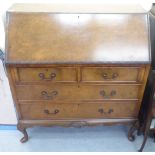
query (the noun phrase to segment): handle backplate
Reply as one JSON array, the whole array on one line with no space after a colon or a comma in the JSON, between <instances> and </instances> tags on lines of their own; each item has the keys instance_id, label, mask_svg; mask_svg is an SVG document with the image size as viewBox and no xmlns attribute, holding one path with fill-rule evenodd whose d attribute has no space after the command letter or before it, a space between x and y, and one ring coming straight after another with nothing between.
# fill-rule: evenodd
<instances>
[{"instance_id":1,"label":"handle backplate","mask_svg":"<svg viewBox=\"0 0 155 155\"><path fill-rule=\"evenodd\" d=\"M102 108L99 108L98 111L99 113L104 114L112 114L110 113L114 112L114 110L110 108L108 111L106 111Z\"/></svg>"},{"instance_id":2,"label":"handle backplate","mask_svg":"<svg viewBox=\"0 0 155 155\"><path fill-rule=\"evenodd\" d=\"M47 76L43 73L39 73L38 76L39 76L41 80L45 80L48 81L52 80L56 78L56 73L52 73L48 76L50 77L45 77Z\"/></svg>"},{"instance_id":3,"label":"handle backplate","mask_svg":"<svg viewBox=\"0 0 155 155\"><path fill-rule=\"evenodd\" d=\"M102 76L104 80L114 80L119 76L118 73L113 73L110 78L109 75L107 73L103 73Z\"/></svg>"},{"instance_id":4,"label":"handle backplate","mask_svg":"<svg viewBox=\"0 0 155 155\"><path fill-rule=\"evenodd\" d=\"M114 90L111 91L110 94L106 95L108 94L103 90L101 90L100 93L100 95L104 97L105 98L110 98L116 95L116 91Z\"/></svg>"},{"instance_id":5,"label":"handle backplate","mask_svg":"<svg viewBox=\"0 0 155 155\"><path fill-rule=\"evenodd\" d=\"M49 93L46 91L42 91L41 93L41 97L47 100L51 100L55 98L58 94L58 92L57 91L53 91Z\"/></svg>"},{"instance_id":6,"label":"handle backplate","mask_svg":"<svg viewBox=\"0 0 155 155\"><path fill-rule=\"evenodd\" d=\"M47 109L45 109L44 112L45 113L49 115L52 115L50 114L54 115L58 113L60 112L58 111L60 110L56 109L52 112L51 112Z\"/></svg>"}]
</instances>

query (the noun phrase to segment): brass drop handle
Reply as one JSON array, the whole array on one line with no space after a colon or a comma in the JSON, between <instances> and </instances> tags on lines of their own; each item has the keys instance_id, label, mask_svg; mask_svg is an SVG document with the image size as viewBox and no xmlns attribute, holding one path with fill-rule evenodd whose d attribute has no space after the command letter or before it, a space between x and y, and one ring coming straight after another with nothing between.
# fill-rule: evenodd
<instances>
[{"instance_id":1,"label":"brass drop handle","mask_svg":"<svg viewBox=\"0 0 155 155\"><path fill-rule=\"evenodd\" d=\"M109 77L107 73L103 73L102 75L103 79L108 80L113 80L117 78L119 76L118 73L113 73L111 77Z\"/></svg>"},{"instance_id":2,"label":"brass drop handle","mask_svg":"<svg viewBox=\"0 0 155 155\"><path fill-rule=\"evenodd\" d=\"M56 78L56 73L52 73L48 76L50 77L46 77L44 73L39 73L38 76L39 76L41 80L54 80L52 79Z\"/></svg>"},{"instance_id":3,"label":"brass drop handle","mask_svg":"<svg viewBox=\"0 0 155 155\"><path fill-rule=\"evenodd\" d=\"M111 91L109 95L108 96L104 90L101 90L100 93L100 95L104 97L104 98L108 98L112 97L116 95L116 91L114 90Z\"/></svg>"},{"instance_id":4,"label":"brass drop handle","mask_svg":"<svg viewBox=\"0 0 155 155\"><path fill-rule=\"evenodd\" d=\"M103 108L99 108L101 109L98 109L98 112L102 114L111 114L111 113L115 111L113 109L109 109L106 113Z\"/></svg>"},{"instance_id":5,"label":"brass drop handle","mask_svg":"<svg viewBox=\"0 0 155 155\"><path fill-rule=\"evenodd\" d=\"M51 100L55 98L58 94L58 92L57 91L53 91L49 93L45 91L42 91L41 94L42 98L43 98L47 100Z\"/></svg>"},{"instance_id":6,"label":"brass drop handle","mask_svg":"<svg viewBox=\"0 0 155 155\"><path fill-rule=\"evenodd\" d=\"M46 110L45 108L44 113L48 114L52 114L53 115L59 113L59 111L60 110L56 109L52 112L50 112L47 108Z\"/></svg>"}]
</instances>

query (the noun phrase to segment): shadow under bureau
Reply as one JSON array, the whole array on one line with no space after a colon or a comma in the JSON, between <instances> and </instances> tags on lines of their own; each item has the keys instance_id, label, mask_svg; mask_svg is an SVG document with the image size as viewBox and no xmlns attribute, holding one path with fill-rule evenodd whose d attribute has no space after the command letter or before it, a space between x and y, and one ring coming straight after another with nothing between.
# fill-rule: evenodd
<instances>
[{"instance_id":1,"label":"shadow under bureau","mask_svg":"<svg viewBox=\"0 0 155 155\"><path fill-rule=\"evenodd\" d=\"M79 127L83 126L123 124L133 124L128 134L129 140L135 139L133 133L138 126L138 116L150 66L148 15L147 13L116 13L110 14L102 12L97 12L98 8L90 9L83 11L76 9L72 12L48 5L43 5L41 10L40 6L31 4L16 4L8 10L6 18L6 47L5 64L14 101L18 117L18 128L24 135L20 142L26 142L28 139L26 128L34 126L48 126L57 125Z\"/></svg>"}]
</instances>

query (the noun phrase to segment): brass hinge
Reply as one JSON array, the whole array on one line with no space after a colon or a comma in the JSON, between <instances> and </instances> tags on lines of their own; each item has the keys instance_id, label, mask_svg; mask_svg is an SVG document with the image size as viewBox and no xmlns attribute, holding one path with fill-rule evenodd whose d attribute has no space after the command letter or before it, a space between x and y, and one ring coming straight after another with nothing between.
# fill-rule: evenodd
<instances>
[{"instance_id":1,"label":"brass hinge","mask_svg":"<svg viewBox=\"0 0 155 155\"><path fill-rule=\"evenodd\" d=\"M2 61L3 63L4 61L4 51L3 53L2 49L0 49L0 58Z\"/></svg>"},{"instance_id":2,"label":"brass hinge","mask_svg":"<svg viewBox=\"0 0 155 155\"><path fill-rule=\"evenodd\" d=\"M3 51L0 47L0 58L3 64L4 70L7 77L7 74L5 64L5 56Z\"/></svg>"}]
</instances>

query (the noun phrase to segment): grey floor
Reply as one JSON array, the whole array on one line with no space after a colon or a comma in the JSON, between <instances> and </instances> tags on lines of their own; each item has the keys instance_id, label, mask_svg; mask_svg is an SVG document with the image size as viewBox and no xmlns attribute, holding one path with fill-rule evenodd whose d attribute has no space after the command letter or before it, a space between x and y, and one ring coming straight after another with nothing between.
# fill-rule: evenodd
<instances>
[{"instance_id":1,"label":"grey floor","mask_svg":"<svg viewBox=\"0 0 155 155\"><path fill-rule=\"evenodd\" d=\"M122 126L99 126L95 127L72 128L54 127L49 128L45 127L35 127L27 130L29 135L29 141L23 144L20 143L19 140L22 136L22 135L19 131L15 130L0 130L0 151L7 151L12 152L17 151L33 151L31 152L36 151L45 152L49 151L60 152L72 152L70 151L77 152L132 152L137 151L141 144L142 140L142 136L136 137L136 140L133 142L128 141L127 136L128 127ZM146 145L144 149L144 152L155 152L155 143L154 143L152 138L149 138Z\"/></svg>"}]
</instances>

